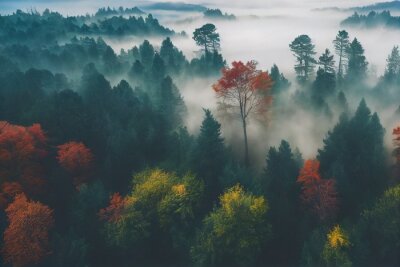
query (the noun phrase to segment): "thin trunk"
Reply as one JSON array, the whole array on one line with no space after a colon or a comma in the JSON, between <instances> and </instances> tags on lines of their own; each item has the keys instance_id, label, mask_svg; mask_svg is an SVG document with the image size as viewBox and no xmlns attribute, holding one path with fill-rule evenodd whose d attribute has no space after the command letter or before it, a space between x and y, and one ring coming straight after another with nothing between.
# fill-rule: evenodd
<instances>
[{"instance_id":1,"label":"thin trunk","mask_svg":"<svg viewBox=\"0 0 400 267\"><path fill-rule=\"evenodd\" d=\"M245 156L244 154L245 160L245 166L248 167L249 167L249 157L248 146L247 131L247 127L246 120L244 119L242 119L243 127L244 138L245 152Z\"/></svg>"}]
</instances>

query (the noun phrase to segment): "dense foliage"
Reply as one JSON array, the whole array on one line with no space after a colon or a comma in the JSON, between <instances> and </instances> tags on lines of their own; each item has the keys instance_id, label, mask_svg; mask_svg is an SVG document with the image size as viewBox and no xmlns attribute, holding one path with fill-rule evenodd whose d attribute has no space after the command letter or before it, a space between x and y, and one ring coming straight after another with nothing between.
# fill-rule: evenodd
<instances>
[{"instance_id":1,"label":"dense foliage","mask_svg":"<svg viewBox=\"0 0 400 267\"><path fill-rule=\"evenodd\" d=\"M215 24L207 23L195 29L191 40L200 50L190 61L173 43L174 32L163 26L149 13L145 19L138 8L102 8L94 15L68 17L46 10L43 14L18 12L0 18L0 218L2 266L341 266L398 266L400 237L400 128L397 113L389 114L391 125L384 124L370 107L399 105L400 55L397 45L388 55L386 71L374 86L368 81L370 67L361 42L342 29L333 38L332 46L318 54L312 38L305 34L295 37L286 49L294 55L296 80L289 81L275 63L269 72L260 68L256 61L226 63L222 55L221 37ZM283 120L306 127L318 128L323 123L331 126L325 137L315 141L319 148L313 156L304 160L296 144L275 136L279 146L262 147L254 136L268 139L270 124L283 125ZM193 108L184 96L183 85L212 93L218 102L215 109L203 109L200 116L193 116ZM115 35L141 38L139 43L126 50L115 51L107 40ZM221 17L222 11L200 9L209 17ZM304 135L300 128L282 129L297 137ZM265 160L258 166L256 150L265 152ZM197 81L205 81L205 88L196 87ZM152 37L161 35L163 39L159 44ZM197 99L201 92L193 90Z\"/></svg>"}]
</instances>

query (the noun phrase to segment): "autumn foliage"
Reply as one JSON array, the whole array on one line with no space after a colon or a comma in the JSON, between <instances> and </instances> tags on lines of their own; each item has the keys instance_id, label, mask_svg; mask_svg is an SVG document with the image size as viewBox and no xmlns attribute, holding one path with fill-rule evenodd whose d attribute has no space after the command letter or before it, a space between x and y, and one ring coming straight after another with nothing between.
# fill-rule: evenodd
<instances>
[{"instance_id":1,"label":"autumn foliage","mask_svg":"<svg viewBox=\"0 0 400 267\"><path fill-rule=\"evenodd\" d=\"M6 208L8 204L12 202L15 196L20 193L23 193L23 190L20 184L16 182L5 182L1 185L0 192L0 208L2 209Z\"/></svg>"},{"instance_id":2,"label":"autumn foliage","mask_svg":"<svg viewBox=\"0 0 400 267\"><path fill-rule=\"evenodd\" d=\"M0 184L7 182L18 182L22 187L26 193L31 194L40 193L43 189L44 181L42 178L43 173L42 166L42 160L47 155L46 146L47 139L40 125L38 123L28 127L13 125L3 121L4 122L0 122Z\"/></svg>"},{"instance_id":3,"label":"autumn foliage","mask_svg":"<svg viewBox=\"0 0 400 267\"><path fill-rule=\"evenodd\" d=\"M246 118L251 112L266 112L272 99L269 93L272 86L273 82L268 73L257 69L257 63L254 61L250 61L245 64L239 60L232 63L232 68L224 68L222 71L222 77L212 86L218 97L222 98L225 104L243 107L243 114Z\"/></svg>"},{"instance_id":4,"label":"autumn foliage","mask_svg":"<svg viewBox=\"0 0 400 267\"><path fill-rule=\"evenodd\" d=\"M86 182L89 178L92 167L93 161L93 155L89 148L86 147L83 143L75 142L68 142L68 143L58 146L58 154L57 158L61 166L70 173L73 177L74 186L78 186Z\"/></svg>"},{"instance_id":5,"label":"autumn foliage","mask_svg":"<svg viewBox=\"0 0 400 267\"><path fill-rule=\"evenodd\" d=\"M105 208L100 210L99 215L98 213L99 217L102 221L112 222L116 222L121 218L124 208L126 204L126 200L118 193L114 193L110 198L110 202L109 206Z\"/></svg>"},{"instance_id":6,"label":"autumn foliage","mask_svg":"<svg viewBox=\"0 0 400 267\"><path fill-rule=\"evenodd\" d=\"M242 124L244 134L245 152L245 161L246 165L249 165L249 160L247 132L248 117L252 114L257 114L259 118L267 119L267 112L271 104L272 100L270 92L273 82L268 73L257 69L257 63L254 61L250 61L245 64L240 61L234 61L231 68L224 68L222 71L222 77L212 86L217 95L222 101L220 103L220 108L227 113L239 114Z\"/></svg>"},{"instance_id":7,"label":"autumn foliage","mask_svg":"<svg viewBox=\"0 0 400 267\"><path fill-rule=\"evenodd\" d=\"M302 190L301 197L303 202L311 211L317 215L320 220L326 220L334 215L337 209L337 195L335 187L335 181L332 179L322 179L319 172L320 163L316 160L307 160L301 170L297 180L302 186Z\"/></svg>"},{"instance_id":8,"label":"autumn foliage","mask_svg":"<svg viewBox=\"0 0 400 267\"><path fill-rule=\"evenodd\" d=\"M4 238L3 257L5 262L17 267L20 266L31 266L41 261L44 257L50 253L49 248L49 232L54 225L53 212L50 208L38 202L29 201L24 194L18 194L15 198L14 202L10 204L6 210L9 224L4 233Z\"/></svg>"}]
</instances>

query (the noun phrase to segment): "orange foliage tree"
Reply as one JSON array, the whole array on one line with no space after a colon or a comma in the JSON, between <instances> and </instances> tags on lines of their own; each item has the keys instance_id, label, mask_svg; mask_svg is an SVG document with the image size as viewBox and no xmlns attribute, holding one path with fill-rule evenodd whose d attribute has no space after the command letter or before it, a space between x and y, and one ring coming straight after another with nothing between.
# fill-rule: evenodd
<instances>
[{"instance_id":1,"label":"orange foliage tree","mask_svg":"<svg viewBox=\"0 0 400 267\"><path fill-rule=\"evenodd\" d=\"M58 146L58 154L57 158L59 162L59 164L73 176L73 182L76 187L88 181L92 167L93 161L93 155L89 148L86 147L83 143L75 142L68 142L68 143Z\"/></svg>"},{"instance_id":2,"label":"orange foliage tree","mask_svg":"<svg viewBox=\"0 0 400 267\"><path fill-rule=\"evenodd\" d=\"M46 146L47 139L40 125L39 124L35 124L29 127L14 125L4 122L0 122L0 184L7 182L18 182L22 187L24 192L31 194L39 193L43 190L44 180L41 178L43 174L42 167L42 159L47 155Z\"/></svg>"},{"instance_id":3,"label":"orange foliage tree","mask_svg":"<svg viewBox=\"0 0 400 267\"><path fill-rule=\"evenodd\" d=\"M110 202L109 206L105 208L100 210L99 214L98 214L101 220L109 222L116 222L120 219L127 201L118 193L114 193L110 198Z\"/></svg>"},{"instance_id":4,"label":"orange foliage tree","mask_svg":"<svg viewBox=\"0 0 400 267\"><path fill-rule=\"evenodd\" d=\"M245 64L240 61L232 63L232 68L227 67L222 70L222 77L212 86L217 95L217 97L221 99L220 105L229 112L240 115L244 136L245 154L245 164L249 164L247 129L248 119L251 114L256 114L265 115L271 104L270 90L273 83L268 73L257 69L257 63L254 61L250 61Z\"/></svg>"},{"instance_id":5,"label":"orange foliage tree","mask_svg":"<svg viewBox=\"0 0 400 267\"><path fill-rule=\"evenodd\" d=\"M327 219L331 217L336 213L337 207L337 193L335 187L335 181L332 179L322 179L319 172L320 163L316 160L307 160L304 165L300 172L297 181L301 184L302 188L301 198L304 204L308 206L318 217L322 221Z\"/></svg>"},{"instance_id":6,"label":"orange foliage tree","mask_svg":"<svg viewBox=\"0 0 400 267\"><path fill-rule=\"evenodd\" d=\"M18 194L23 193L23 190L20 184L16 182L4 182L1 186L0 191L0 207L1 209L5 209L6 208L8 204L12 202L14 197Z\"/></svg>"},{"instance_id":7,"label":"orange foliage tree","mask_svg":"<svg viewBox=\"0 0 400 267\"><path fill-rule=\"evenodd\" d=\"M8 218L9 224L4 233L4 237L3 257L5 262L17 267L22 266L31 266L40 262L44 257L50 253L49 248L49 232L54 225L53 212L50 208L38 202L29 201L24 194L18 194L13 202L7 207L6 212Z\"/></svg>"}]
</instances>

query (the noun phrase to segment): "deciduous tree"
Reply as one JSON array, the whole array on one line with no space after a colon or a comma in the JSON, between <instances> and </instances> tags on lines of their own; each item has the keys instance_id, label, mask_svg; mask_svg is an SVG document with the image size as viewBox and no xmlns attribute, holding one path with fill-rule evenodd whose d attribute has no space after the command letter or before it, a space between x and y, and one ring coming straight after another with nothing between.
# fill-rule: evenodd
<instances>
[{"instance_id":1,"label":"deciduous tree","mask_svg":"<svg viewBox=\"0 0 400 267\"><path fill-rule=\"evenodd\" d=\"M70 173L73 177L73 182L76 187L88 181L92 167L93 161L93 156L89 148L86 147L83 143L75 142L71 142L58 146L58 153L57 158L61 166Z\"/></svg>"},{"instance_id":2,"label":"deciduous tree","mask_svg":"<svg viewBox=\"0 0 400 267\"><path fill-rule=\"evenodd\" d=\"M320 163L316 160L307 160L301 170L297 180L302 186L302 191L301 198L304 203L312 212L316 214L321 221L331 218L336 213L337 205L337 195L335 187L335 181L331 179L322 179L319 172Z\"/></svg>"},{"instance_id":3,"label":"deciduous tree","mask_svg":"<svg viewBox=\"0 0 400 267\"><path fill-rule=\"evenodd\" d=\"M10 204L6 210L9 224L4 233L4 241L3 254L5 262L17 267L22 266L31 266L40 262L50 253L49 242L49 232L54 225L53 212L50 208L38 202L29 201L24 194L20 194L15 197L14 202Z\"/></svg>"},{"instance_id":4,"label":"deciduous tree","mask_svg":"<svg viewBox=\"0 0 400 267\"><path fill-rule=\"evenodd\" d=\"M46 146L47 139L40 125L39 124L35 124L29 127L14 125L4 122L0 122L2 126L0 129L0 182L18 182L22 187L26 193L31 194L38 193L43 190L44 180L41 178L42 174L42 164L41 160L47 155Z\"/></svg>"},{"instance_id":5,"label":"deciduous tree","mask_svg":"<svg viewBox=\"0 0 400 267\"><path fill-rule=\"evenodd\" d=\"M245 64L239 60L232 63L232 68L224 68L222 71L222 77L212 86L217 95L217 97L221 99L220 105L229 112L239 115L242 125L244 136L245 153L244 156L246 165L249 165L248 139L247 136L247 126L250 115L255 114L265 115L269 109L271 102L270 90L273 83L268 73L257 69L257 63L254 61L250 61Z\"/></svg>"}]
</instances>

